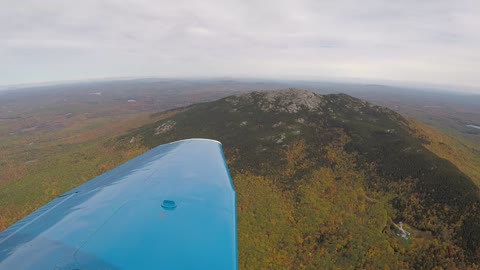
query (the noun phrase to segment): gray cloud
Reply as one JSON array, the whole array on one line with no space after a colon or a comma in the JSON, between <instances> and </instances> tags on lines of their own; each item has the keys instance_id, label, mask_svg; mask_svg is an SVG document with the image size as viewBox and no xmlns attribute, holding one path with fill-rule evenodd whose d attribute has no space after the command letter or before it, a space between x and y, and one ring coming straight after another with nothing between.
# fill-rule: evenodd
<instances>
[{"instance_id":1,"label":"gray cloud","mask_svg":"<svg viewBox=\"0 0 480 270\"><path fill-rule=\"evenodd\" d=\"M311 79L347 78L410 81L480 87L480 78L477 74L480 67L480 3L476 0L459 0L391 1L387 0L287 1L229 1L205 0L201 1L115 0L89 0L75 1L53 0L0 0L3 4L0 10L0 58L3 64L0 70L0 84L121 76L224 76Z\"/></svg>"}]
</instances>

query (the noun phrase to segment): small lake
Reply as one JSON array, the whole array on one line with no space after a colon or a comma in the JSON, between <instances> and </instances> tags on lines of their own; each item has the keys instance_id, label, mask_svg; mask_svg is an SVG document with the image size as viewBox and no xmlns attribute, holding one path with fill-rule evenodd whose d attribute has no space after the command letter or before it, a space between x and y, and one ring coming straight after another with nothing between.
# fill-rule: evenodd
<instances>
[{"instance_id":1,"label":"small lake","mask_svg":"<svg viewBox=\"0 0 480 270\"><path fill-rule=\"evenodd\" d=\"M477 129L480 129L480 126L472 125L467 125L465 126L469 127Z\"/></svg>"}]
</instances>

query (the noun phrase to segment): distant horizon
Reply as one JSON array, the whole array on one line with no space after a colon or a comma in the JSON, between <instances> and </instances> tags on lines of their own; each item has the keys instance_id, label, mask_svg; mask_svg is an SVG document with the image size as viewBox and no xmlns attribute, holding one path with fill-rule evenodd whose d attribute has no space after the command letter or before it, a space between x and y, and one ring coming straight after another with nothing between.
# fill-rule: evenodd
<instances>
[{"instance_id":1,"label":"distant horizon","mask_svg":"<svg viewBox=\"0 0 480 270\"><path fill-rule=\"evenodd\" d=\"M87 83L91 82L96 83L121 81L144 80L151 79L161 81L177 80L196 81L209 81L216 82L224 80L229 80L241 82L250 82L255 81L259 82L282 83L303 83L310 84L321 83L361 85L375 85L389 87L403 88L413 90L424 90L438 92L446 92L464 94L480 94L480 88L457 85L450 85L432 84L417 82L394 81L376 80L352 79L340 79L342 78L317 80L311 79L265 78L247 77L229 77L225 76L215 77L171 77L149 76L121 76L117 77L101 78L103 77L79 79L48 81L21 83L0 85L0 91L5 91L18 89L42 87Z\"/></svg>"}]
</instances>

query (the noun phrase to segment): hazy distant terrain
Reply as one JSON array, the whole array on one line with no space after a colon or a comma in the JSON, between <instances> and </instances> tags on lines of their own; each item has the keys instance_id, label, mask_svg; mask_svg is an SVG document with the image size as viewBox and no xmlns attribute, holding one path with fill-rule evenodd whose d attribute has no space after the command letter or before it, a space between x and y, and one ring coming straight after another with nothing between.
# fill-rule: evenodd
<instances>
[{"instance_id":1,"label":"hazy distant terrain","mask_svg":"<svg viewBox=\"0 0 480 270\"><path fill-rule=\"evenodd\" d=\"M264 85L248 84L238 84L234 82L215 82L163 81L141 80L83 83L26 88L0 91L0 147L2 154L0 158L0 164L6 164L18 159L25 162L29 162L38 158L35 153L44 146L65 145L75 142L85 142L91 139L95 139L102 135L115 135L116 130L107 128L112 125L128 129L132 125L145 123L137 120L129 124L127 120L139 117L147 118L153 113L213 100L235 93L241 90L254 90L265 87Z\"/></svg>"}]
</instances>

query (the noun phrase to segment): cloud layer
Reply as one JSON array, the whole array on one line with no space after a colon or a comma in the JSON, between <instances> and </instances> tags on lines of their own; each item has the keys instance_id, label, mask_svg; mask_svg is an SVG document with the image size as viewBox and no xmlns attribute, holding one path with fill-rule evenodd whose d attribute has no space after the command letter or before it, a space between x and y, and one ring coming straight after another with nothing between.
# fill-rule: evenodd
<instances>
[{"instance_id":1,"label":"cloud layer","mask_svg":"<svg viewBox=\"0 0 480 270\"><path fill-rule=\"evenodd\" d=\"M1 0L3 4L0 10L0 57L3 63L0 68L0 84L122 76L151 76L174 77L224 76L305 79L368 79L408 81L480 87L480 16L480 2L476 0L417 0L392 1L388 0L284 1L177 0L173 1L143 0L89 0L75 1L53 0Z\"/></svg>"}]
</instances>

